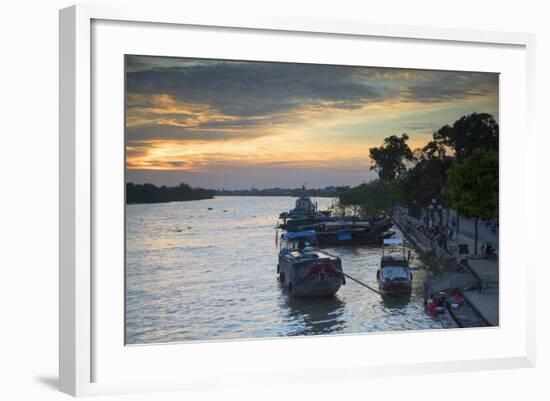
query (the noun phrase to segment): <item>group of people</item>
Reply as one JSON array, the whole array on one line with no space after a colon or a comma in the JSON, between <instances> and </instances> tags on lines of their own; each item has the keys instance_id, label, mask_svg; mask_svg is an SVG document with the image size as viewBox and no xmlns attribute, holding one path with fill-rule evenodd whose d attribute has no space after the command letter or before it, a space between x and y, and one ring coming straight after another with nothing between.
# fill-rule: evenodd
<instances>
[{"instance_id":1,"label":"group of people","mask_svg":"<svg viewBox=\"0 0 550 401\"><path fill-rule=\"evenodd\" d=\"M455 230L457 226L457 220L456 216L452 216L449 222L449 225L442 225L434 224L428 227L426 223L428 221L421 221L421 219L412 219L405 208L397 208L396 213L400 216L404 216L408 217L408 222L419 232L431 241L437 242L438 246L442 248L447 249L448 242L455 236ZM494 247L491 242L485 242L481 247L481 255L491 258L496 257L497 251ZM498 219L493 219L493 220L486 222L493 232L498 231ZM464 249L461 253L469 253L468 247L466 244L462 244Z\"/></svg>"},{"instance_id":2,"label":"group of people","mask_svg":"<svg viewBox=\"0 0 550 401\"><path fill-rule=\"evenodd\" d=\"M446 244L449 239L451 239L454 234L454 230L450 227L441 227L438 225L434 225L428 228L424 225L417 225L417 230L433 241L437 241L440 246L446 248Z\"/></svg>"},{"instance_id":3,"label":"group of people","mask_svg":"<svg viewBox=\"0 0 550 401\"><path fill-rule=\"evenodd\" d=\"M459 308L464 302L464 299L460 293L457 290L449 300L445 292L442 292L437 295L431 294L428 300L428 311L432 317L445 311L445 307L449 307L455 309Z\"/></svg>"}]
</instances>

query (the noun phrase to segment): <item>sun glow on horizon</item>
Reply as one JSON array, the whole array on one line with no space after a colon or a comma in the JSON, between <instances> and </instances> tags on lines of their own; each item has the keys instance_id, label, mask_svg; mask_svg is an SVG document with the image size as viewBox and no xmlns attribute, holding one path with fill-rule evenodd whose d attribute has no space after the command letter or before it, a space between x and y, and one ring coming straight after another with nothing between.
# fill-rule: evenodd
<instances>
[{"instance_id":1,"label":"sun glow on horizon","mask_svg":"<svg viewBox=\"0 0 550 401\"><path fill-rule=\"evenodd\" d=\"M280 170L322 173L341 172L340 180L357 179L360 171L369 171L369 148L380 145L386 136L407 132L410 137L409 144L413 149L424 146L438 128L474 111L491 113L498 119L498 78L495 74L385 69L381 68L322 66L296 64L231 62L202 60L200 64L186 59L139 57L140 69L127 71L126 116L126 165L128 170L145 171L198 173L202 175L227 173L233 169L244 169L276 172Z\"/></svg>"}]
</instances>

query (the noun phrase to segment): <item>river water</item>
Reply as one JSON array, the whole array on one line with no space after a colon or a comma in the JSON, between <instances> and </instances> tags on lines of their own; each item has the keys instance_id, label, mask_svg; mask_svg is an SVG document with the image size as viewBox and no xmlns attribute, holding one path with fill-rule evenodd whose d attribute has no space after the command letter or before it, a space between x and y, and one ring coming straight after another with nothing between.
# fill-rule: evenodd
<instances>
[{"instance_id":1,"label":"river water","mask_svg":"<svg viewBox=\"0 0 550 401\"><path fill-rule=\"evenodd\" d=\"M417 329L440 329L441 325L424 312L422 286L426 273L423 269L414 271L412 298L402 301L390 301L348 279L333 298L321 300L303 300L290 298L277 281L276 268L278 256L275 225L279 213L294 207L295 197L217 197L210 200L150 204L128 205L126 209L127 225L126 266L126 340L127 344L238 339L323 334L358 333ZM323 248L328 252L341 257L344 272L377 288L376 274L382 250L373 246ZM331 204L331 199L317 198L318 206L322 209ZM411 266L420 265L416 255L412 250ZM396 237L403 237L396 227Z\"/></svg>"}]
</instances>

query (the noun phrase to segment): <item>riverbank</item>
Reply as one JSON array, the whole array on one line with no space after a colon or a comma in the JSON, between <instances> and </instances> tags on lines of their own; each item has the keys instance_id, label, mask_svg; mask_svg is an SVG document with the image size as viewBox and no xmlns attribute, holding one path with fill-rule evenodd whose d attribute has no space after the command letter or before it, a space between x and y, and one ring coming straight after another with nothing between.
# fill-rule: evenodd
<instances>
[{"instance_id":1,"label":"riverbank","mask_svg":"<svg viewBox=\"0 0 550 401\"><path fill-rule=\"evenodd\" d=\"M163 203L179 201L189 201L211 199L214 197L216 191L202 188L195 188L183 183L178 186L172 187L168 187L164 186L158 187L152 184L142 184L126 183L126 204L144 204Z\"/></svg>"},{"instance_id":2,"label":"riverbank","mask_svg":"<svg viewBox=\"0 0 550 401\"><path fill-rule=\"evenodd\" d=\"M455 241L448 241L446 249L437 241L427 236L418 228L416 219L409 216L402 210L393 214L394 223L401 229L408 239L421 253L422 257L436 263L430 270L432 275L425 283L424 297L427 301L429 295L443 293L451 295L458 290L466 300L459 309L452 309L447 306L445 315L440 317L445 328L455 327L450 322L449 316L461 327L499 326L499 287L498 260L492 260L474 255L462 255L458 253L459 244L469 244L474 241L463 234L457 235Z\"/></svg>"}]
</instances>

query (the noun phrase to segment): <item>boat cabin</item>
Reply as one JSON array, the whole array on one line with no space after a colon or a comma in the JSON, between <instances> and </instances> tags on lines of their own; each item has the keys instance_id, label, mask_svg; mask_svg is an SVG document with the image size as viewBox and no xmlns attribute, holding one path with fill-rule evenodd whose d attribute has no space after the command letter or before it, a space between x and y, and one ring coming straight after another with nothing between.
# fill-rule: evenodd
<instances>
[{"instance_id":1,"label":"boat cabin","mask_svg":"<svg viewBox=\"0 0 550 401\"><path fill-rule=\"evenodd\" d=\"M305 297L332 296L345 282L340 258L318 249L316 239L316 232L312 230L304 230L306 231L286 232L281 235L281 244L277 269L279 280L293 295Z\"/></svg>"}]
</instances>

